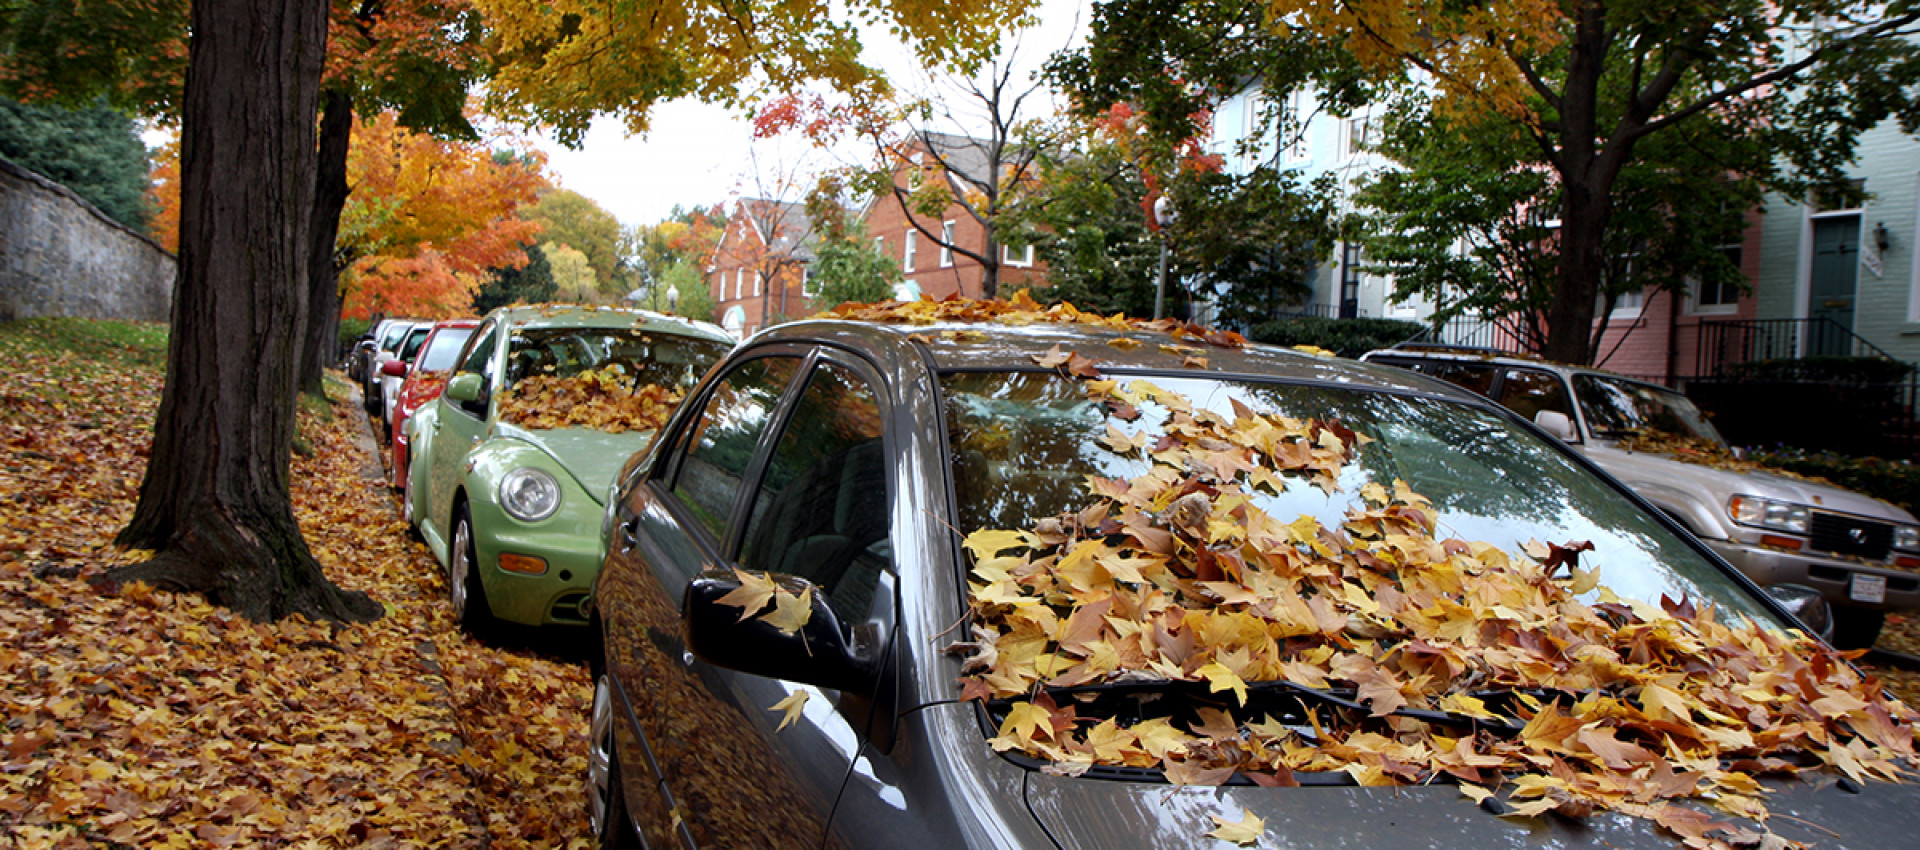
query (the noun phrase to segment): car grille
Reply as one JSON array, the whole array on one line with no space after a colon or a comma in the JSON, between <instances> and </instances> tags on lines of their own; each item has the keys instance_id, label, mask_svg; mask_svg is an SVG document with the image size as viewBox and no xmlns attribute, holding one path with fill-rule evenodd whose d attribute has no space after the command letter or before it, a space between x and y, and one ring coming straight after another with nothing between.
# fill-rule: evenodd
<instances>
[{"instance_id":1,"label":"car grille","mask_svg":"<svg viewBox=\"0 0 1920 850\"><path fill-rule=\"evenodd\" d=\"M1890 524L1853 517L1815 511L1811 516L1810 549L1877 560L1884 560L1890 551L1894 529Z\"/></svg>"}]
</instances>

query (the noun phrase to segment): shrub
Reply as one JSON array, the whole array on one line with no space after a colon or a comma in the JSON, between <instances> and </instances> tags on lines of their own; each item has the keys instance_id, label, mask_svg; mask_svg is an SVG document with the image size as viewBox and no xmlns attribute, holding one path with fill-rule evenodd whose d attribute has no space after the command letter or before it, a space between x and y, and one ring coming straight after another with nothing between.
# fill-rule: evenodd
<instances>
[{"instance_id":1,"label":"shrub","mask_svg":"<svg viewBox=\"0 0 1920 850\"><path fill-rule=\"evenodd\" d=\"M1374 349L1389 347L1415 337L1422 332L1423 326L1411 321L1366 318L1342 319L1311 317L1292 317L1254 324L1246 335L1252 341L1285 346L1312 345L1330 350L1344 357L1354 358Z\"/></svg>"},{"instance_id":2,"label":"shrub","mask_svg":"<svg viewBox=\"0 0 1920 850\"><path fill-rule=\"evenodd\" d=\"M1920 514L1920 468L1903 461L1891 461L1878 458L1852 458L1824 453L1814 454L1785 452L1775 453L1755 452L1748 457L1763 464L1806 476L1824 479L1838 486L1895 504L1911 513Z\"/></svg>"},{"instance_id":3,"label":"shrub","mask_svg":"<svg viewBox=\"0 0 1920 850\"><path fill-rule=\"evenodd\" d=\"M1735 380L1767 382L1777 381L1856 385L1879 385L1905 382L1914 368L1910 364L1878 357L1817 356L1800 359L1777 359L1725 365L1721 370L1722 377Z\"/></svg>"}]
</instances>

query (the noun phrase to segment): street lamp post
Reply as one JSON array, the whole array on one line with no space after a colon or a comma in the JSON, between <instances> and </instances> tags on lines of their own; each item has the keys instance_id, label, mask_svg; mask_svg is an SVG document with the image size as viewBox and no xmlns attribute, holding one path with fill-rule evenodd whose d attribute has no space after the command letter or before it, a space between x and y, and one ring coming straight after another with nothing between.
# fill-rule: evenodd
<instances>
[{"instance_id":1,"label":"street lamp post","mask_svg":"<svg viewBox=\"0 0 1920 850\"><path fill-rule=\"evenodd\" d=\"M1158 320L1165 316L1164 302L1170 257L1170 248L1167 227L1173 222L1175 215L1169 199L1163 195L1153 203L1153 214L1160 231L1161 239L1153 315L1153 319Z\"/></svg>"}]
</instances>

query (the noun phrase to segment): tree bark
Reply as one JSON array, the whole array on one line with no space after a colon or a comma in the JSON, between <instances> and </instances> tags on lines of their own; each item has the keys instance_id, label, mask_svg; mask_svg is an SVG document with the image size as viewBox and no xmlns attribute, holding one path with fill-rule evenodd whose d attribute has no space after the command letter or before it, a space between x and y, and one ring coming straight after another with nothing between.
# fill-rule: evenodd
<instances>
[{"instance_id":1,"label":"tree bark","mask_svg":"<svg viewBox=\"0 0 1920 850\"><path fill-rule=\"evenodd\" d=\"M164 587L198 592L250 619L267 620L298 613L316 618L370 620L381 610L366 594L344 592L327 581L301 535L290 504L289 467L296 424L296 368L307 306L306 271L316 172L315 118L328 13L327 0L194 0L183 116L181 230L166 384L157 415L149 464L134 517L116 540L124 546L156 550L154 559L108 572L104 583L143 581Z\"/></svg>"},{"instance_id":2,"label":"tree bark","mask_svg":"<svg viewBox=\"0 0 1920 850\"><path fill-rule=\"evenodd\" d=\"M308 269L309 306L305 337L301 352L298 382L301 393L322 397L324 368L337 357L341 297L338 284L342 267L335 247L341 215L350 191L347 181L347 167L353 122L353 100L351 94L337 87L323 91L319 136L316 187L310 230Z\"/></svg>"}]
</instances>

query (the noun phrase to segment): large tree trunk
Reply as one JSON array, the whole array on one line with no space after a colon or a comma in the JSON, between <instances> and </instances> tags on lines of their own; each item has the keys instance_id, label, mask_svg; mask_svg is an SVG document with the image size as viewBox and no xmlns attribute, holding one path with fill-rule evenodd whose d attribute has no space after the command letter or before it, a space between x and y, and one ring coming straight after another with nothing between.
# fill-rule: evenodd
<instances>
[{"instance_id":1,"label":"large tree trunk","mask_svg":"<svg viewBox=\"0 0 1920 850\"><path fill-rule=\"evenodd\" d=\"M336 359L341 300L338 284L341 268L335 248L341 214L349 194L347 167L353 123L353 99L347 91L330 88L323 93L319 135L317 175L307 261L309 301L305 338L301 348L298 382L301 393L322 397L324 368Z\"/></svg>"},{"instance_id":2,"label":"large tree trunk","mask_svg":"<svg viewBox=\"0 0 1920 850\"><path fill-rule=\"evenodd\" d=\"M256 621L299 613L318 618L372 620L381 610L366 594L342 592L325 578L302 537L293 515L288 478L296 408L295 372L306 309L305 273L315 179L315 117L328 10L327 0L194 0L183 119L181 235L165 390L158 410L149 464L134 517L118 538L120 544L157 551L152 560L109 572L108 582L141 581L202 594Z\"/></svg>"}]
</instances>

